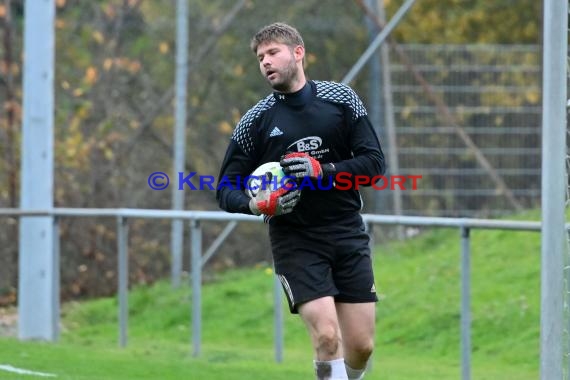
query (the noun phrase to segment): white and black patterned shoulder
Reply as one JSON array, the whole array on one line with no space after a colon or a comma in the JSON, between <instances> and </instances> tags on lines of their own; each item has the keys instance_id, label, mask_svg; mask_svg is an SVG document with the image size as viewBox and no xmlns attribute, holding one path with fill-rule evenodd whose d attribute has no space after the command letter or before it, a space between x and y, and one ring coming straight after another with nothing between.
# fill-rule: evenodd
<instances>
[{"instance_id":1,"label":"white and black patterned shoulder","mask_svg":"<svg viewBox=\"0 0 570 380\"><path fill-rule=\"evenodd\" d=\"M250 131L253 124L264 112L272 107L275 103L275 99L272 93L258 102L255 106L248 110L242 118L241 118L232 135L232 140L234 140L246 154L250 154L254 148L253 137Z\"/></svg>"},{"instance_id":2,"label":"white and black patterned shoulder","mask_svg":"<svg viewBox=\"0 0 570 380\"><path fill-rule=\"evenodd\" d=\"M317 88L317 97L336 103L344 104L349 106L353 113L353 120L358 119L359 117L367 115L367 111L362 102L354 90L345 84L329 81L314 81Z\"/></svg>"}]
</instances>

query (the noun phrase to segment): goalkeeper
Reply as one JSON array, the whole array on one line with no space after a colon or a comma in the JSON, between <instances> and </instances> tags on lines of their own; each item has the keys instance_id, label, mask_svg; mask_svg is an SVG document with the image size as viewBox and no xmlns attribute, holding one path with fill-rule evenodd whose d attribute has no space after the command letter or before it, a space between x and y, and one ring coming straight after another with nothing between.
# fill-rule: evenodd
<instances>
[{"instance_id":1,"label":"goalkeeper","mask_svg":"<svg viewBox=\"0 0 570 380\"><path fill-rule=\"evenodd\" d=\"M252 39L251 47L258 60L260 72L274 91L245 113L234 130L218 177L228 179L232 186L218 186L217 197L221 208L229 212L267 216L275 271L281 281L291 312L301 315L313 343L315 376L318 380L362 379L374 346L376 293L370 255L369 240L360 214L362 200L357 190L306 188L287 191L261 190L251 200L240 187L240 181L265 162L280 161L285 173L304 182L332 178L337 171L373 177L385 172L384 155L361 100L349 86L332 82L308 80L304 72L305 47L301 36L295 28L283 23L275 23L262 28Z\"/></svg>"}]
</instances>

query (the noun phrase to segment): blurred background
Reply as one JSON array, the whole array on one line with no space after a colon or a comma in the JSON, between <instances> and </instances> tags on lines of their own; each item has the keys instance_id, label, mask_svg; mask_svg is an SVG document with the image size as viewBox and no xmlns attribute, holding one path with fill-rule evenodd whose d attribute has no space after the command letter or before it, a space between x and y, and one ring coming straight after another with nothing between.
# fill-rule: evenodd
<instances>
[{"instance_id":1,"label":"blurred background","mask_svg":"<svg viewBox=\"0 0 570 380\"><path fill-rule=\"evenodd\" d=\"M365 213L466 217L497 217L540 206L540 158L541 2L530 0L418 0L392 33L390 41L351 83L366 105L388 159L389 175L421 175L417 191L364 191ZM152 191L147 184L147 177L156 170L172 174L176 53L176 2L172 0L57 0L55 86L55 207L170 209L174 185L164 191ZM383 18L389 20L403 2L392 0L349 1L345 0L262 1L190 0L189 5L189 67L186 133L186 172L216 176L231 134L242 114L271 91L259 73L255 57L248 47L251 36L262 26L277 20L294 24L303 35L307 50L306 71L311 79L341 81L380 30ZM23 0L2 0L0 8L0 207L19 207L19 182L21 157ZM62 218L61 223L61 296L66 300L114 294L117 287L116 225L114 219ZM130 284L149 284L170 274L170 221L134 220L130 221ZM209 263L205 274L227 268L271 261L264 225L241 224ZM0 306L16 304L18 219L0 218ZM218 210L214 191L196 191L184 190L184 205L187 210ZM204 247L216 238L225 224L209 223L204 232ZM379 240L394 237L390 228L380 232Z\"/></svg>"}]
</instances>

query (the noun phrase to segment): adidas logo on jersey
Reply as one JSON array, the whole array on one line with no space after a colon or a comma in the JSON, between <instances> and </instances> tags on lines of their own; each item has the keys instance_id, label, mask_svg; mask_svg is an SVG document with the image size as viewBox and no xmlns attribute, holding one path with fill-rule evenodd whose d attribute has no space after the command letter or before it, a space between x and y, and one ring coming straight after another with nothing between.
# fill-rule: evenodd
<instances>
[{"instance_id":1,"label":"adidas logo on jersey","mask_svg":"<svg viewBox=\"0 0 570 380\"><path fill-rule=\"evenodd\" d=\"M372 293L376 293L376 291L375 284L373 284L370 291Z\"/></svg>"},{"instance_id":2,"label":"adidas logo on jersey","mask_svg":"<svg viewBox=\"0 0 570 380\"><path fill-rule=\"evenodd\" d=\"M279 136L284 134L278 127L274 127L274 128L271 132L269 136L270 137L274 137Z\"/></svg>"}]
</instances>

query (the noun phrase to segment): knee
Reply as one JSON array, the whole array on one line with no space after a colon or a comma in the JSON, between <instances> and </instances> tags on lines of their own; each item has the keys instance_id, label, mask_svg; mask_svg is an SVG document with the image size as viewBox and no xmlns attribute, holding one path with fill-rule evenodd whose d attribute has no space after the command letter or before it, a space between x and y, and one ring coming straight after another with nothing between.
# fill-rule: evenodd
<instances>
[{"instance_id":1,"label":"knee","mask_svg":"<svg viewBox=\"0 0 570 380\"><path fill-rule=\"evenodd\" d=\"M328 325L323 327L317 331L316 342L317 347L316 348L317 352L327 357L332 357L337 354L341 344L341 339L339 331L334 325Z\"/></svg>"},{"instance_id":2,"label":"knee","mask_svg":"<svg viewBox=\"0 0 570 380\"><path fill-rule=\"evenodd\" d=\"M348 348L359 360L364 362L368 360L372 353L374 349L374 340L370 338L364 339L356 342L352 342Z\"/></svg>"}]
</instances>

